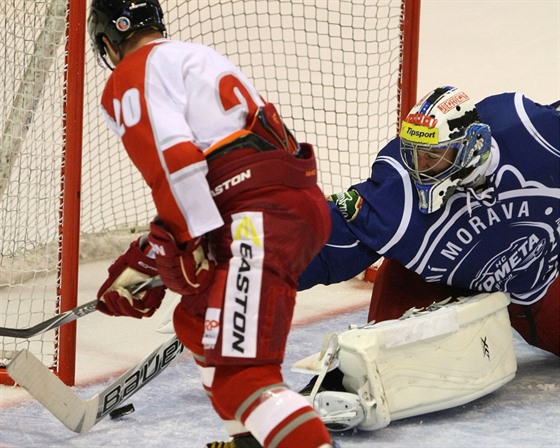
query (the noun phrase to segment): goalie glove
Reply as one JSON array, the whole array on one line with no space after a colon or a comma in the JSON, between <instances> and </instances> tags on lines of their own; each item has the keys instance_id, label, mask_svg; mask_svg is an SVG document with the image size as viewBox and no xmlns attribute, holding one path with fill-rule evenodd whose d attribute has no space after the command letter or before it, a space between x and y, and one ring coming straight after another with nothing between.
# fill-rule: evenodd
<instances>
[{"instance_id":1,"label":"goalie glove","mask_svg":"<svg viewBox=\"0 0 560 448\"><path fill-rule=\"evenodd\" d=\"M157 269L158 273L168 288L177 293L184 295L200 294L206 290L210 284L215 270L215 261L207 259L203 245L203 238L199 237L178 246L174 236L166 230L160 222L151 222L149 240L154 250Z\"/></svg>"},{"instance_id":2,"label":"goalie glove","mask_svg":"<svg viewBox=\"0 0 560 448\"><path fill-rule=\"evenodd\" d=\"M129 292L126 287L146 280L158 274L155 261L146 254L151 248L147 240L147 236L143 236L132 243L126 252L116 259L108 269L109 276L98 291L96 308L103 313L113 316L128 316L136 318L149 317L158 309L165 294L165 285L152 288L134 295Z\"/></svg>"}]
</instances>

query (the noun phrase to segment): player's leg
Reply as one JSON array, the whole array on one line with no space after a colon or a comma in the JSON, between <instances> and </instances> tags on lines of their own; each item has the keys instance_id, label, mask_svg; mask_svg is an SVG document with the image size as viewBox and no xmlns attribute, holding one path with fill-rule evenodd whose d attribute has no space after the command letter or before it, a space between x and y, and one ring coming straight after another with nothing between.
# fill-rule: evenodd
<instances>
[{"instance_id":1,"label":"player's leg","mask_svg":"<svg viewBox=\"0 0 560 448\"><path fill-rule=\"evenodd\" d=\"M550 286L545 296L537 302L531 305L525 306L512 303L509 307L510 318L512 325L528 343L544 350L560 356L560 277L558 277Z\"/></svg>"},{"instance_id":2,"label":"player's leg","mask_svg":"<svg viewBox=\"0 0 560 448\"><path fill-rule=\"evenodd\" d=\"M216 406L222 414L242 423L263 446L294 447L299 446L311 447L330 446L330 436L315 411L304 397L298 394L283 383L279 364L269 364L267 365L239 366L217 366L212 387L212 392Z\"/></svg>"},{"instance_id":3,"label":"player's leg","mask_svg":"<svg viewBox=\"0 0 560 448\"><path fill-rule=\"evenodd\" d=\"M237 448L262 448L262 446L240 422L226 416L215 403L212 393L216 367L206 365L204 350L202 341L205 329L214 327L212 322L205 322L205 319L200 317L200 304L207 301L205 297L195 297L193 303L189 298L185 298L177 307L174 314L174 326L179 340L192 352L194 360L198 368L203 387L218 415L222 420L226 431L235 442ZM218 275L213 284L215 293L216 291L221 297L224 285L220 280L223 276L221 271L217 270ZM211 448L228 448L230 442L214 442L207 445ZM199 316L192 315L198 311Z\"/></svg>"},{"instance_id":4,"label":"player's leg","mask_svg":"<svg viewBox=\"0 0 560 448\"><path fill-rule=\"evenodd\" d=\"M264 257L257 268L248 259L244 272L238 280L248 276L249 268L259 270L260 297L257 319L253 319L257 327L257 332L253 339L245 338L243 347L244 353L234 353L233 344L240 346L239 340L232 339L226 328L222 328L222 337L213 351L206 350L206 359L216 367L212 388L212 397L214 405L225 418L242 422L263 446L275 446L279 448L299 446L311 447L330 446L330 435L317 414L308 401L283 383L280 367L283 359L294 308L297 278L327 238L328 227L322 222L312 235L301 230L316 224L316 212L313 201L324 203L324 199L318 193L284 188L269 188L266 195L270 203L270 209L264 199L259 201L264 211L260 213L233 213L231 226L233 238L240 233L236 230L251 228L254 245L251 255ZM232 252L230 269L243 264L235 260L243 257L243 252L237 252L237 244L231 244ZM228 309L228 298L231 294L226 290L224 308ZM223 316L223 327L227 327L227 315ZM251 295L248 289L247 304L252 301ZM245 221L248 216L251 222Z\"/></svg>"},{"instance_id":5,"label":"player's leg","mask_svg":"<svg viewBox=\"0 0 560 448\"><path fill-rule=\"evenodd\" d=\"M386 320L399 318L406 311L413 307L422 308L450 297L455 297L473 295L474 292L442 284L426 282L420 275L406 268L398 261L391 259L385 259L380 266L376 275L368 317L368 322L374 321L378 322Z\"/></svg>"},{"instance_id":6,"label":"player's leg","mask_svg":"<svg viewBox=\"0 0 560 448\"><path fill-rule=\"evenodd\" d=\"M257 357L245 360L238 358L229 361L241 363L236 365L229 365L215 353L210 354L215 365L210 391L212 402L215 408L224 421L229 423L225 426L233 429L232 422L240 422L236 433L229 432L236 439L244 434L238 429L244 426L264 447L273 446L284 448L299 446L312 447L329 446L330 436L313 408L305 398L293 391L283 383L280 366L286 342L295 299L295 291L283 287L271 285L272 281L265 275L262 283L269 284L268 291L262 302L263 310L259 313L257 341ZM217 350L223 351L222 345L218 343Z\"/></svg>"},{"instance_id":7,"label":"player's leg","mask_svg":"<svg viewBox=\"0 0 560 448\"><path fill-rule=\"evenodd\" d=\"M302 231L316 220L312 202L317 194L309 194L304 190L290 190L283 188L270 188L266 196L272 206L267 211L266 200L258 201L265 211L235 212L235 209L248 210L247 204L233 204L231 214L225 226L212 234L211 239L220 267L227 259L228 273L223 283L223 303L219 306L209 294L209 309L220 308L219 327L207 325L211 319L206 319L206 336L213 331L218 337L204 340L214 342L214 347L207 343L203 349L203 356L194 356L206 375L204 382L214 407L229 428L235 427L231 422L238 422L237 430L244 427L264 446L286 448L295 446L316 447L330 447L331 437L316 412L306 399L283 384L280 369L295 304L296 282L304 267L320 248L328 234L328 226L320 222L321 228L311 235ZM284 210L277 204L288 204ZM184 312L180 307L175 317ZM199 351L201 346L189 345ZM325 203L321 195L316 200ZM236 438L240 435L229 433Z\"/></svg>"}]
</instances>

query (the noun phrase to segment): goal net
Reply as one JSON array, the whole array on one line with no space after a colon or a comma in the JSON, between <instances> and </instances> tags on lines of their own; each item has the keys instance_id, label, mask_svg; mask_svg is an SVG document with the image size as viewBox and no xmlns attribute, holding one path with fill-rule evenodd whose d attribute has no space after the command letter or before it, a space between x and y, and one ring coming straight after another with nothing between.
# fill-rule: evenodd
<instances>
[{"instance_id":1,"label":"goal net","mask_svg":"<svg viewBox=\"0 0 560 448\"><path fill-rule=\"evenodd\" d=\"M84 3L65 0L4 0L0 16L2 27L0 121L2 136L0 151L0 227L0 327L28 328L76 305L79 262L117 256L147 225L155 214L148 190L117 139L112 135L99 113L99 99L109 72L98 65L84 30L86 9ZM367 177L377 151L397 133L400 109L409 110L416 98L416 65L419 0L268 0L161 0L170 38L207 44L237 64L269 102L274 103L297 139L314 145L319 163L319 180L325 194L338 192ZM1 368L17 350L28 348L70 385L74 382L75 324L70 324L30 339L0 338L0 383L10 381Z\"/></svg>"}]
</instances>

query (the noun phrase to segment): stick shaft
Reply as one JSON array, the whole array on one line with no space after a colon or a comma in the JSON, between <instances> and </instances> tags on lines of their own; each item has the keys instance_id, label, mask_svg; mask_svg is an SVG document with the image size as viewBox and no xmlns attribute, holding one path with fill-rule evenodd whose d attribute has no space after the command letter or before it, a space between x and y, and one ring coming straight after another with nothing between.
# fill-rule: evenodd
<instances>
[{"instance_id":1,"label":"stick shaft","mask_svg":"<svg viewBox=\"0 0 560 448\"><path fill-rule=\"evenodd\" d=\"M31 327L20 329L16 328L0 327L0 337L30 338L41 334L52 329L57 328L67 323L71 322L96 311L96 306L97 300L93 300L50 318ZM143 282L127 287L131 294L136 294L151 288L163 285L163 283L159 276L155 276Z\"/></svg>"}]
</instances>

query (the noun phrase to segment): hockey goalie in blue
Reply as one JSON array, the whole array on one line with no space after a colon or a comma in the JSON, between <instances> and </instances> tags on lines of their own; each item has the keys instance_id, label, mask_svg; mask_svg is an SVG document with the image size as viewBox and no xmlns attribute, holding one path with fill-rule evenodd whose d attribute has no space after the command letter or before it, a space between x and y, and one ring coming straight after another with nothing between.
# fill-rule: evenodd
<instances>
[{"instance_id":1,"label":"hockey goalie in blue","mask_svg":"<svg viewBox=\"0 0 560 448\"><path fill-rule=\"evenodd\" d=\"M548 308L548 313L555 313L556 328L553 342L540 345L545 349L559 354L558 305L559 242L560 238L560 123L559 102L549 106L538 104L518 93L506 93L488 97L475 105L466 93L454 87L438 87L420 100L403 121L399 135L382 149L374 161L370 178L328 198L332 217L332 229L329 241L300 278L300 291L318 284L331 284L351 278L382 257L400 264L424 283L482 292L504 291L510 294L511 302L525 315L530 308L553 290L555 305ZM404 282L401 286L410 298L409 303L403 303L400 312L419 304L413 300L422 298ZM379 307L402 299L384 297L374 306ZM383 318L399 317L384 314Z\"/></svg>"}]
</instances>

